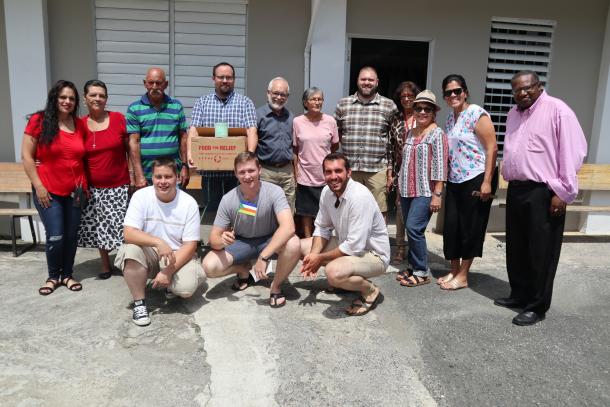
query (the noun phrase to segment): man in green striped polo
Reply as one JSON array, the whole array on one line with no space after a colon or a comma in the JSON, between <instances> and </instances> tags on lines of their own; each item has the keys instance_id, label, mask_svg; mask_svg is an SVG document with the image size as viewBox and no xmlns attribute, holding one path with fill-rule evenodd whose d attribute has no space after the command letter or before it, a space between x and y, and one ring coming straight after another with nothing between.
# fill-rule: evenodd
<instances>
[{"instance_id":1,"label":"man in green striped polo","mask_svg":"<svg viewBox=\"0 0 610 407\"><path fill-rule=\"evenodd\" d=\"M127 132L129 136L130 156L133 168L135 180L135 185L137 189L145 187L151 183L152 173L152 164L155 159L162 156L168 156L174 158L181 165L180 178L181 185L185 188L189 181L188 166L181 163L186 163L187 151L187 138L186 134L187 126L182 104L178 100L170 98L165 92L168 84L164 70L158 67L154 67L149 69L143 82L147 92L140 99L129 106L126 114L127 126Z\"/></svg>"}]
</instances>

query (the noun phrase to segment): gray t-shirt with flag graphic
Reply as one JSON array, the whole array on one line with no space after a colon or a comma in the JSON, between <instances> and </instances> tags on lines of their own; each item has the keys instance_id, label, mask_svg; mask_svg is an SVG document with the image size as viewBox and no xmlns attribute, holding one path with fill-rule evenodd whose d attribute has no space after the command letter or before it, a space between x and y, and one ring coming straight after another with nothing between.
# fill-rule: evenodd
<instances>
[{"instance_id":1,"label":"gray t-shirt with flag graphic","mask_svg":"<svg viewBox=\"0 0 610 407\"><path fill-rule=\"evenodd\" d=\"M218 209L213 225L225 229L234 228L235 237L251 238L272 235L278 229L277 214L286 209L290 209L284 191L278 186L265 181L261 181L261 186L258 195L254 201L249 202L245 200L238 186L233 189L223 196Z\"/></svg>"}]
</instances>

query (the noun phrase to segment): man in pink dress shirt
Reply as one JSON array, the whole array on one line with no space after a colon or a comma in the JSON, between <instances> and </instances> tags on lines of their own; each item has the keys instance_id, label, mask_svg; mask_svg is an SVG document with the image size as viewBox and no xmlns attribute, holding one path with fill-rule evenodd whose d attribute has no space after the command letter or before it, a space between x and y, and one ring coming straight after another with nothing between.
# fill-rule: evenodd
<instances>
[{"instance_id":1,"label":"man in pink dress shirt","mask_svg":"<svg viewBox=\"0 0 610 407\"><path fill-rule=\"evenodd\" d=\"M523 309L513 320L515 325L531 325L543 320L547 311L550 307L554 280L561 249L565 219L566 205L574 200L578 192L577 174L587 153L586 139L574 113L564 102L547 94L544 90L536 72L523 71L514 75L511 82L513 96L517 105L508 112L504 145L504 161L501 174L509 183L507 195L506 228L506 262L511 292L509 297L495 299L494 305Z\"/></svg>"}]
</instances>

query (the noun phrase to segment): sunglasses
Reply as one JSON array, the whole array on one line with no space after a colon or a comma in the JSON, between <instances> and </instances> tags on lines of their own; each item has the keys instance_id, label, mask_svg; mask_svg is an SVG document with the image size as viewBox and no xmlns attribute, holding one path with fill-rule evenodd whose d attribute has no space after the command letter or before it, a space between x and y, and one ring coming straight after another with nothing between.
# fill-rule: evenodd
<instances>
[{"instance_id":1,"label":"sunglasses","mask_svg":"<svg viewBox=\"0 0 610 407\"><path fill-rule=\"evenodd\" d=\"M463 93L463 89L459 87L457 88L446 90L443 93L444 97L450 97L454 95L457 96L461 95Z\"/></svg>"},{"instance_id":2,"label":"sunglasses","mask_svg":"<svg viewBox=\"0 0 610 407\"><path fill-rule=\"evenodd\" d=\"M434 109L430 107L422 106L416 106L415 108L414 106L414 111L418 113L428 113L426 114L433 112Z\"/></svg>"}]
</instances>

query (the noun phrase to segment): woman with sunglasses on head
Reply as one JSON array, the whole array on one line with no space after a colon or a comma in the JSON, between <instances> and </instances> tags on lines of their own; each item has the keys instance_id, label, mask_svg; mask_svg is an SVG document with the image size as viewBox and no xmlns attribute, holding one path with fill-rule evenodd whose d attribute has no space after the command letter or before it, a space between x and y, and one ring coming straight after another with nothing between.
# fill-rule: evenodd
<instances>
[{"instance_id":1,"label":"woman with sunglasses on head","mask_svg":"<svg viewBox=\"0 0 610 407\"><path fill-rule=\"evenodd\" d=\"M408 268L398 273L398 281L402 286L412 287L428 284L432 278L427 259L427 246L425 236L425 231L432 214L440 210L442 191L447 172L447 139L442 129L435 124L436 113L440 108L437 103L435 95L430 90L425 90L417 95L413 103L413 109L415 113L416 126L408 131L403 147L401 168L398 177L398 188L408 241Z\"/></svg>"},{"instance_id":2,"label":"woman with sunglasses on head","mask_svg":"<svg viewBox=\"0 0 610 407\"><path fill-rule=\"evenodd\" d=\"M46 254L48 277L44 285L38 289L40 295L50 295L59 285L65 285L70 291L81 291L82 285L73 276L73 268L77 245L77 231L81 215L81 208L85 200L84 192L87 187L84 165L85 150L84 145L85 129L81 120L77 117L78 107L78 91L72 82L60 80L49 91L45 109L31 115L25 128L21 150L24 169L32 184L34 196L34 203L45 228L46 236Z\"/></svg>"},{"instance_id":3,"label":"woman with sunglasses on head","mask_svg":"<svg viewBox=\"0 0 610 407\"><path fill-rule=\"evenodd\" d=\"M451 261L451 272L437 280L441 288L447 290L457 290L468 286L467 276L474 258L482 256L483 245L492 201L497 182L494 176L497 152L496 134L488 112L477 105L468 103L468 89L464 78L460 75L453 74L446 77L442 83L443 95L447 104L452 110L447 119L445 127L449 144L449 170L446 195L443 238L445 258Z\"/></svg>"},{"instance_id":4,"label":"woman with sunglasses on head","mask_svg":"<svg viewBox=\"0 0 610 407\"><path fill-rule=\"evenodd\" d=\"M90 185L90 199L82 215L78 238L78 247L98 248L102 262L102 272L98 274L98 279L106 279L112 276L109 252L123 244L123 223L127 208L129 187L135 183L128 170L128 135L126 129L126 120L122 113L106 111L107 89L105 83L99 80L89 80L84 87L84 98L89 114L83 117L87 132L85 143L87 166L86 170Z\"/></svg>"},{"instance_id":5,"label":"woman with sunglasses on head","mask_svg":"<svg viewBox=\"0 0 610 407\"><path fill-rule=\"evenodd\" d=\"M311 87L304 92L302 100L306 113L293 119L293 141L294 153L297 157L295 173L297 182L296 199L296 214L301 217L301 224L304 237L311 237L313 232L313 223L319 209L320 195L325 183L322 167L323 158L338 149L339 141L337 126L335 120L332 116L322 113L322 107L324 99L323 93L318 87Z\"/></svg>"},{"instance_id":6,"label":"woman with sunglasses on head","mask_svg":"<svg viewBox=\"0 0 610 407\"><path fill-rule=\"evenodd\" d=\"M413 102L417 94L421 93L420 89L414 82L406 81L399 84L394 94L393 99L400 113L392 121L389 133L393 161L392 170L392 174L388 174L388 189L390 190L397 186L397 176L400 170L402 158L402 149L406 138L407 132L416 126L416 122L413 109ZM396 240L397 250L390 264L395 265L399 265L404 260L405 254L405 229L400 202L400 198L397 193L396 206Z\"/></svg>"}]
</instances>

